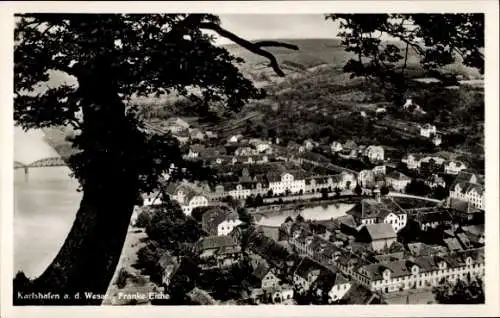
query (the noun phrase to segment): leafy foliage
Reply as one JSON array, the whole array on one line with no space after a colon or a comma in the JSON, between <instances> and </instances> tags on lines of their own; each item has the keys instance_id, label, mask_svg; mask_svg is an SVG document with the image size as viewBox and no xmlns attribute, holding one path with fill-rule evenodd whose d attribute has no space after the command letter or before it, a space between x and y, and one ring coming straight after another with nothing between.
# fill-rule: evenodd
<instances>
[{"instance_id":1,"label":"leafy foliage","mask_svg":"<svg viewBox=\"0 0 500 318\"><path fill-rule=\"evenodd\" d=\"M396 91L393 97L396 102L400 103L407 88L407 83L405 79L405 71L407 66L409 49L421 56L421 63L425 68L435 70L443 66L452 64L459 58L464 64L478 69L484 73L484 56L482 52L484 45L484 14L329 14L324 18L340 21L342 44L347 52L351 52L356 56L345 64L344 71L350 73L352 77L361 76L380 79L383 87ZM383 34L403 43L398 45L383 41Z\"/></svg>"},{"instance_id":2,"label":"leafy foliage","mask_svg":"<svg viewBox=\"0 0 500 318\"><path fill-rule=\"evenodd\" d=\"M483 282L482 280L478 278L472 281L469 274L466 280L459 280L454 283L448 283L443 286L438 287L432 290L439 304L485 304L485 298Z\"/></svg>"},{"instance_id":3,"label":"leafy foliage","mask_svg":"<svg viewBox=\"0 0 500 318\"><path fill-rule=\"evenodd\" d=\"M73 125L78 132L72 140L74 147L80 150L69 161L76 177L84 184L94 174L99 163L97 159L116 161L117 171L129 171L139 179L130 181L141 191L150 192L158 188L161 173L175 166L176 171L171 171L171 180L187 175L199 175L200 170L190 174L190 166L182 161L178 144L172 136L160 136L146 131L141 119L137 118L137 107L131 102L124 108L122 101L130 101L136 97L146 96L178 95L192 101L202 115L212 112L227 113L239 109L250 100L264 95L238 71L237 64L243 61L231 55L225 48L213 45L213 38L201 31L206 28L214 30L240 42L258 53L267 53L257 45L253 45L220 28L218 17L207 14L157 14L151 15L129 14L23 14L16 17L14 60L15 64L15 99L14 118L16 123L26 129L62 125ZM77 85L65 84L51 88L47 83L53 71L65 72L68 77L76 78ZM76 115L79 111L83 111L83 121Z\"/></svg>"}]
</instances>

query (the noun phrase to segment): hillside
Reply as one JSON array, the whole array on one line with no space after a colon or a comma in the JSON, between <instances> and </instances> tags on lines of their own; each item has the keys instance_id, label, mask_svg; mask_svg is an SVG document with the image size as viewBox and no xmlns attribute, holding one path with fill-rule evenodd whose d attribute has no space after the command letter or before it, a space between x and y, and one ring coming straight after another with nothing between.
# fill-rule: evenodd
<instances>
[{"instance_id":1,"label":"hillside","mask_svg":"<svg viewBox=\"0 0 500 318\"><path fill-rule=\"evenodd\" d=\"M344 64L350 57L350 53L345 52L338 39L312 39L286 40L281 41L297 45L300 50L296 51L279 48L268 49L277 56L287 76L279 79L267 65L267 60L235 45L226 46L231 53L242 58L247 62L240 66L245 75L254 80L258 86L266 86L268 94L266 99L249 103L243 110L222 124L202 125L209 129L216 130L223 136L240 132L265 137L278 134L285 139L301 140L307 138L323 139L327 141L351 138L364 143L375 143L418 150L430 148L410 135L402 135L401 130L390 123L397 123L400 127L420 122L433 122L440 128L452 133L452 143L447 143L451 150L458 149L466 153L483 153L482 146L485 138L481 126L484 121L484 103L481 90L468 89L463 87L455 91L447 90L437 85L412 84L407 93L429 114L423 117L414 117L403 114L390 113L383 121L376 122L373 113L378 106L387 106L388 102L383 93L378 90L376 83L357 78L353 79L341 70ZM135 101L144 106L145 119L162 120L175 115L194 116L197 111L185 103L176 102L177 98L165 97L159 99L149 98ZM407 72L412 78L431 76L418 65L418 57L411 50ZM477 72L458 63L442 68L446 71L462 75L466 78L478 78ZM368 113L368 120L358 117L361 112ZM59 152L69 152L66 145L60 148Z\"/></svg>"},{"instance_id":2,"label":"hillside","mask_svg":"<svg viewBox=\"0 0 500 318\"><path fill-rule=\"evenodd\" d=\"M340 39L277 39L276 41L283 42L296 45L299 49L298 51L281 48L267 48L265 49L274 54L287 76L295 77L302 74L307 74L307 70L313 70L317 67L329 65L342 66L350 59L354 56L352 52L346 52L342 46ZM232 54L245 60L244 64L239 67L243 73L256 82L257 86L266 86L278 83L282 83L283 79L277 77L271 69L267 67L268 60L262 56L256 55L241 47L235 44L223 45ZM459 63L456 63L445 67L441 71L461 75L468 79L478 78L479 74L476 70L465 66ZM420 57L417 55L416 51L410 48L408 52L408 59L407 64L415 68L419 68ZM402 51L406 47L400 42L390 42L390 44L397 45Z\"/></svg>"}]
</instances>

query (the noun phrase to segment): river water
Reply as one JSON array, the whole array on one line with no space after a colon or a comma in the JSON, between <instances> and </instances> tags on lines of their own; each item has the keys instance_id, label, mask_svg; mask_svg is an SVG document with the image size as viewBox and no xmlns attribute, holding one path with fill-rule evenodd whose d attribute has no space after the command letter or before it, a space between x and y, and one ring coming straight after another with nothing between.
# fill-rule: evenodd
<instances>
[{"instance_id":1,"label":"river water","mask_svg":"<svg viewBox=\"0 0 500 318\"><path fill-rule=\"evenodd\" d=\"M316 206L303 209L300 213L306 220L328 220L332 218L336 218L345 215L347 211L351 209L355 206L354 204L338 203L333 204ZM284 212L283 214L274 214L268 217L264 217L260 219L256 222L258 225L271 226L277 227L284 223L287 217L288 217L288 213Z\"/></svg>"},{"instance_id":2,"label":"river water","mask_svg":"<svg viewBox=\"0 0 500 318\"><path fill-rule=\"evenodd\" d=\"M30 168L27 178L23 169L16 169L14 173L14 271L23 270L28 277L35 277L41 274L51 262L58 252L68 233L74 220L82 194L76 191L78 187L78 181L69 176L70 172L68 167L45 167L41 168ZM14 160L26 164L45 158L57 156L57 152L43 140L43 131L36 130L25 132L16 127L14 133Z\"/></svg>"}]
</instances>

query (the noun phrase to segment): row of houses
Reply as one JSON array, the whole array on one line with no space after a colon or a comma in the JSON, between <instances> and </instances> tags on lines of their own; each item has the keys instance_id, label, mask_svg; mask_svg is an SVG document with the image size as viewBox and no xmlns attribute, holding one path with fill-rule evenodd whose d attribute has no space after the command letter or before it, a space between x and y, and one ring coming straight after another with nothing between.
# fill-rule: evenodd
<instances>
[{"instance_id":1,"label":"row of houses","mask_svg":"<svg viewBox=\"0 0 500 318\"><path fill-rule=\"evenodd\" d=\"M323 300L323 303L333 303L343 300L349 303L359 304L374 303L375 297L363 287L353 283L341 273L330 266L326 266L309 255L305 253L298 254L286 247L287 243L283 241L279 243L255 230L249 238L249 247L253 255L252 262L255 269L253 275L259 279L258 289L271 292L275 298L282 299L292 296L296 293L302 295L310 294L313 298Z\"/></svg>"},{"instance_id":2,"label":"row of houses","mask_svg":"<svg viewBox=\"0 0 500 318\"><path fill-rule=\"evenodd\" d=\"M398 252L396 246L400 245L390 224L381 223L377 224L368 224L361 227L358 236L362 238L366 234L370 239L370 247L382 255L373 257L363 252L353 252L354 243L349 244L349 248L342 248L322 239L317 235L301 233L293 236L290 242L298 251L319 262L336 268L349 279L364 286L373 292L388 293L411 289L429 288L442 284L446 281L455 281L459 279L464 279L469 275L473 277L484 277L484 248L463 249L433 249L428 253L422 252L422 247L411 246L412 256L402 251ZM467 242L466 234L458 234L463 236L460 241Z\"/></svg>"},{"instance_id":3,"label":"row of houses","mask_svg":"<svg viewBox=\"0 0 500 318\"><path fill-rule=\"evenodd\" d=\"M401 162L404 163L409 170L419 170L426 166L437 166L444 174L451 175L457 175L461 171L467 169L466 164L460 161L448 160L438 156L427 155L417 154L409 154L402 158Z\"/></svg>"},{"instance_id":4,"label":"row of houses","mask_svg":"<svg viewBox=\"0 0 500 318\"><path fill-rule=\"evenodd\" d=\"M384 161L385 157L385 152L383 146L371 145L367 146L361 145L357 145L354 141L350 140L343 144L337 141L332 142L330 146L331 153L337 153L341 156L345 158L349 158L368 157L369 161L374 163Z\"/></svg>"},{"instance_id":5,"label":"row of houses","mask_svg":"<svg viewBox=\"0 0 500 318\"><path fill-rule=\"evenodd\" d=\"M263 196L272 193L273 195L296 194L301 194L317 192L324 188L333 191L336 187L341 190L354 188L356 185L356 180L354 175L347 172L343 172L337 175L325 176L307 176L303 171L293 171L278 173L270 172L262 176L251 178L247 171L238 182L228 182L211 187L207 185L199 186L185 182L177 184L172 182L167 188L167 192L173 200L177 201L185 214L190 215L193 209L199 207L207 207L209 203L219 201L228 196L238 199L245 199L250 196ZM144 205L158 204L162 202L157 194L153 194L145 198Z\"/></svg>"},{"instance_id":6,"label":"row of houses","mask_svg":"<svg viewBox=\"0 0 500 318\"><path fill-rule=\"evenodd\" d=\"M403 259L386 262L370 263L364 262L360 259L351 255L345 255L339 256L336 262L338 268L346 275L372 291L386 293L414 289L431 288L442 284L447 281L455 281L459 279L465 280L468 275L472 277L484 277L485 269L484 248L468 250L453 254L413 257L408 257Z\"/></svg>"}]
</instances>

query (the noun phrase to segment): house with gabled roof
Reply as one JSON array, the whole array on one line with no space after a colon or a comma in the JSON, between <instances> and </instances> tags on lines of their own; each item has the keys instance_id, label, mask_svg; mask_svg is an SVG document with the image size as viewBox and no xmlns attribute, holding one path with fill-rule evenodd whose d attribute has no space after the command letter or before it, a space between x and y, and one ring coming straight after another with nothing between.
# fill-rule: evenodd
<instances>
[{"instance_id":1,"label":"house with gabled roof","mask_svg":"<svg viewBox=\"0 0 500 318\"><path fill-rule=\"evenodd\" d=\"M202 189L196 188L197 187L184 183L180 184L170 183L167 188L167 192L171 197L173 199L178 202L181 207L183 212L187 215L190 215L193 209L197 207L203 207L208 206L208 196L204 193Z\"/></svg>"},{"instance_id":2,"label":"house with gabled roof","mask_svg":"<svg viewBox=\"0 0 500 318\"><path fill-rule=\"evenodd\" d=\"M463 249L458 239L453 237L452 238L448 238L444 239L443 240L450 253L451 253L463 250Z\"/></svg>"},{"instance_id":3,"label":"house with gabled roof","mask_svg":"<svg viewBox=\"0 0 500 318\"><path fill-rule=\"evenodd\" d=\"M318 277L311 287L311 289L317 298L317 299L321 299L326 300L330 303L336 302L341 300L345 296L349 290L351 286L351 282L340 272L336 272L325 269L321 271Z\"/></svg>"},{"instance_id":4,"label":"house with gabled roof","mask_svg":"<svg viewBox=\"0 0 500 318\"><path fill-rule=\"evenodd\" d=\"M484 210L485 196L485 190L484 183L481 182L482 178L474 173L462 171L457 176L455 180L451 186L449 196L452 199L457 199L466 201L474 207L479 209Z\"/></svg>"},{"instance_id":5,"label":"house with gabled roof","mask_svg":"<svg viewBox=\"0 0 500 318\"><path fill-rule=\"evenodd\" d=\"M358 236L361 241L368 241L373 249L373 250L378 251L388 248L397 241L397 235L393 228L391 224L383 223L377 223L373 224L368 224L363 226L360 230Z\"/></svg>"},{"instance_id":6,"label":"house with gabled roof","mask_svg":"<svg viewBox=\"0 0 500 318\"><path fill-rule=\"evenodd\" d=\"M429 138L434 135L436 134L437 130L435 125L432 125L428 123L426 123L420 127L420 135L424 137Z\"/></svg>"},{"instance_id":7,"label":"house with gabled roof","mask_svg":"<svg viewBox=\"0 0 500 318\"><path fill-rule=\"evenodd\" d=\"M456 236L462 247L465 250L469 249L473 247L471 242L468 236L464 233L457 233Z\"/></svg>"},{"instance_id":8,"label":"house with gabled roof","mask_svg":"<svg viewBox=\"0 0 500 318\"><path fill-rule=\"evenodd\" d=\"M240 261L241 257L241 248L234 240L231 236L209 236L203 237L195 244L195 250L201 260L200 267L204 269L212 268L216 267L221 268L226 268Z\"/></svg>"},{"instance_id":9,"label":"house with gabled roof","mask_svg":"<svg viewBox=\"0 0 500 318\"><path fill-rule=\"evenodd\" d=\"M255 281L258 288L265 290L269 290L277 287L281 284L281 279L277 277L272 267L266 262L260 262L253 271L251 275Z\"/></svg>"},{"instance_id":10,"label":"house with gabled roof","mask_svg":"<svg viewBox=\"0 0 500 318\"><path fill-rule=\"evenodd\" d=\"M415 170L419 168L420 166L420 160L422 159L423 155L419 154L408 154L402 158L401 162L405 163L407 168L411 170Z\"/></svg>"},{"instance_id":11,"label":"house with gabled roof","mask_svg":"<svg viewBox=\"0 0 500 318\"><path fill-rule=\"evenodd\" d=\"M459 279L465 279L467 275L484 278L484 249L472 249L454 252L454 254L433 255L429 256L411 257L402 260L365 264L353 269L351 276L360 284L375 292L389 293L411 289L415 289L428 288L438 286L444 283L448 280L453 282ZM342 269L345 270L347 267L343 265Z\"/></svg>"},{"instance_id":12,"label":"house with gabled roof","mask_svg":"<svg viewBox=\"0 0 500 318\"><path fill-rule=\"evenodd\" d=\"M359 226L362 225L382 223L390 224L396 233L406 226L407 222L407 213L391 198L379 198L377 199L364 199L352 209L345 213L351 215Z\"/></svg>"},{"instance_id":13,"label":"house with gabled roof","mask_svg":"<svg viewBox=\"0 0 500 318\"><path fill-rule=\"evenodd\" d=\"M319 276L321 271L326 269L325 268L313 260L306 256L302 258L302 259L298 264L294 271L293 276L293 282L296 289L300 292L307 292Z\"/></svg>"},{"instance_id":14,"label":"house with gabled roof","mask_svg":"<svg viewBox=\"0 0 500 318\"><path fill-rule=\"evenodd\" d=\"M444 188L446 187L446 183L444 179L438 175L436 174L432 174L430 177L425 180L425 184L431 188L433 189L438 187L442 187Z\"/></svg>"},{"instance_id":15,"label":"house with gabled roof","mask_svg":"<svg viewBox=\"0 0 500 318\"><path fill-rule=\"evenodd\" d=\"M471 225L463 226L462 229L464 233L466 233L469 238L471 242L477 245L483 245L484 243L485 236L484 235L484 224L480 224L482 225Z\"/></svg>"},{"instance_id":16,"label":"house with gabled roof","mask_svg":"<svg viewBox=\"0 0 500 318\"><path fill-rule=\"evenodd\" d=\"M188 123L184 120L178 117L173 117L175 118L170 118L166 120L165 125L166 125L168 130L175 134L176 133L178 133L182 131L187 131L190 127L189 123Z\"/></svg>"},{"instance_id":17,"label":"house with gabled roof","mask_svg":"<svg viewBox=\"0 0 500 318\"><path fill-rule=\"evenodd\" d=\"M408 184L411 183L411 178L400 172L396 171L393 171L390 173L385 177L386 185L393 188L395 190L401 192L403 192Z\"/></svg>"},{"instance_id":18,"label":"house with gabled roof","mask_svg":"<svg viewBox=\"0 0 500 318\"><path fill-rule=\"evenodd\" d=\"M239 219L238 214L234 211L228 208L224 207L214 206L205 212L202 217L202 229L211 235L216 235L220 236L227 235L232 232L233 229L242 223Z\"/></svg>"},{"instance_id":19,"label":"house with gabled roof","mask_svg":"<svg viewBox=\"0 0 500 318\"><path fill-rule=\"evenodd\" d=\"M460 161L459 161L448 160L443 163L444 171L444 173L450 175L456 175L463 170L467 169L467 168L466 164Z\"/></svg>"},{"instance_id":20,"label":"house with gabled roof","mask_svg":"<svg viewBox=\"0 0 500 318\"><path fill-rule=\"evenodd\" d=\"M376 162L383 161L384 159L384 148L381 146L371 145L367 147L366 147L363 152L364 156L368 157L371 163L372 162Z\"/></svg>"},{"instance_id":21,"label":"house with gabled roof","mask_svg":"<svg viewBox=\"0 0 500 318\"><path fill-rule=\"evenodd\" d=\"M446 225L450 225L454 223L453 215L446 209L436 207L430 211L420 211L416 213L412 216L413 221L417 223L422 231L426 231L429 229L434 229L439 226Z\"/></svg>"}]
</instances>

